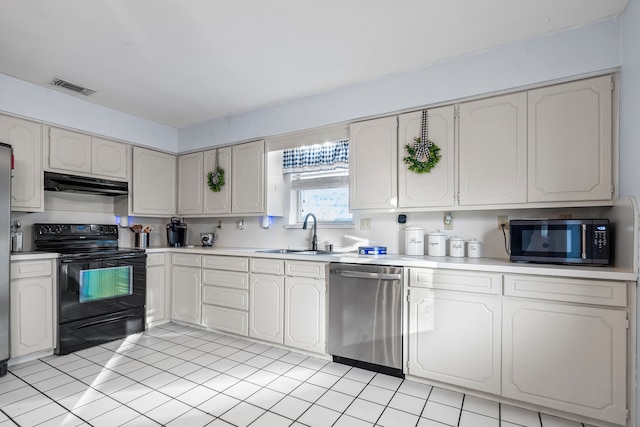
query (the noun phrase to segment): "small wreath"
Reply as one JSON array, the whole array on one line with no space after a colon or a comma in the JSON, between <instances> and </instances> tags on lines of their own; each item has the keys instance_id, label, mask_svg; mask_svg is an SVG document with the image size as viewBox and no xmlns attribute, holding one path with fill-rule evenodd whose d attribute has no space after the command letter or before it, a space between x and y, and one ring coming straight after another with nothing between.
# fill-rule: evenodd
<instances>
[{"instance_id":1,"label":"small wreath","mask_svg":"<svg viewBox=\"0 0 640 427\"><path fill-rule=\"evenodd\" d=\"M418 159L416 157L416 145L421 143L421 138L417 136L414 140L414 145L409 144L405 145L408 155L409 156L403 158L404 163L409 164L408 169L416 173L422 174L423 173L429 173L432 168L441 160L440 149L436 144L431 141L427 141L428 156L426 155Z\"/></svg>"},{"instance_id":2,"label":"small wreath","mask_svg":"<svg viewBox=\"0 0 640 427\"><path fill-rule=\"evenodd\" d=\"M216 167L215 172L208 172L207 176L207 180L208 186L212 192L220 192L225 183L224 171L221 167Z\"/></svg>"}]
</instances>

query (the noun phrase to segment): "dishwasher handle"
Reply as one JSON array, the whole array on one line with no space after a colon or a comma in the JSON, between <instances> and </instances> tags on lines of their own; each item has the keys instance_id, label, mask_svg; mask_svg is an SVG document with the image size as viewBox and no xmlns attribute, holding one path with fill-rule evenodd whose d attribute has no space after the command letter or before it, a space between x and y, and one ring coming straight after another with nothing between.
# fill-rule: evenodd
<instances>
[{"instance_id":1,"label":"dishwasher handle","mask_svg":"<svg viewBox=\"0 0 640 427\"><path fill-rule=\"evenodd\" d=\"M331 270L331 274L340 275L338 276L353 278L369 279L384 280L401 280L403 275L399 274L393 274L377 273L356 271L344 270Z\"/></svg>"}]
</instances>

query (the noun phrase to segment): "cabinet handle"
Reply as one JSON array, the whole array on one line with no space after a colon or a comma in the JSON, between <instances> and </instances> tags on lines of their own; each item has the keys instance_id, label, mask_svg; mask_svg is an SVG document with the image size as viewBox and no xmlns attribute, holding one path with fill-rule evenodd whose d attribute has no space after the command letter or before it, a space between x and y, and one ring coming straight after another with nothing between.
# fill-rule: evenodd
<instances>
[{"instance_id":1,"label":"cabinet handle","mask_svg":"<svg viewBox=\"0 0 640 427\"><path fill-rule=\"evenodd\" d=\"M331 270L331 274L339 275L344 277L357 278L369 279L388 280L401 280L402 276L399 274L392 274L372 273L355 271L341 270Z\"/></svg>"}]
</instances>

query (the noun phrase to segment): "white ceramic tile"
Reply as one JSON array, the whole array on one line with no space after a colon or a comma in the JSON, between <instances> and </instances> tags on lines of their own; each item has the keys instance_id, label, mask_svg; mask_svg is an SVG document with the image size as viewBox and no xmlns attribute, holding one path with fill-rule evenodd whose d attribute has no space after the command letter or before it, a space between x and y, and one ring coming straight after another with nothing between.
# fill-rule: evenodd
<instances>
[{"instance_id":1,"label":"white ceramic tile","mask_svg":"<svg viewBox=\"0 0 640 427\"><path fill-rule=\"evenodd\" d=\"M242 351L242 350L234 353L226 357L229 359L240 363L243 363L252 358L255 357L255 354L247 351Z\"/></svg>"},{"instance_id":2,"label":"white ceramic tile","mask_svg":"<svg viewBox=\"0 0 640 427\"><path fill-rule=\"evenodd\" d=\"M203 345L198 347L198 350L202 351L209 354L214 350L218 349L218 348L222 347L222 344L217 343L209 341L207 343Z\"/></svg>"},{"instance_id":3,"label":"white ceramic tile","mask_svg":"<svg viewBox=\"0 0 640 427\"><path fill-rule=\"evenodd\" d=\"M267 385L266 387L283 393L288 394L300 385L301 383L300 381L287 377L281 376Z\"/></svg>"},{"instance_id":4,"label":"white ceramic tile","mask_svg":"<svg viewBox=\"0 0 640 427\"><path fill-rule=\"evenodd\" d=\"M322 387L307 383L303 383L292 391L290 395L304 400L310 402L314 402L322 396L322 395L328 390Z\"/></svg>"},{"instance_id":5,"label":"white ceramic tile","mask_svg":"<svg viewBox=\"0 0 640 427\"><path fill-rule=\"evenodd\" d=\"M171 397L165 395L155 390L142 396L132 400L127 403L127 406L143 414L147 413L153 409L170 401Z\"/></svg>"},{"instance_id":6,"label":"white ceramic tile","mask_svg":"<svg viewBox=\"0 0 640 427\"><path fill-rule=\"evenodd\" d=\"M419 423L418 421L417 427L449 427L445 424L443 424L433 420L431 420L424 418L420 418Z\"/></svg>"},{"instance_id":7,"label":"white ceramic tile","mask_svg":"<svg viewBox=\"0 0 640 427\"><path fill-rule=\"evenodd\" d=\"M172 371L175 367L185 363L185 361L176 357L172 356L170 356L154 364L154 366L158 368L159 369L167 371Z\"/></svg>"},{"instance_id":8,"label":"white ceramic tile","mask_svg":"<svg viewBox=\"0 0 640 427\"><path fill-rule=\"evenodd\" d=\"M408 380L404 380L400 386L397 391L401 393L410 395L416 397L428 399L432 390L432 387L428 385Z\"/></svg>"},{"instance_id":9,"label":"white ceramic tile","mask_svg":"<svg viewBox=\"0 0 640 427\"><path fill-rule=\"evenodd\" d=\"M274 359L279 359L285 356L290 353L289 351L282 349L274 347L272 347L260 354L263 356L268 357ZM295 362L291 361L287 363L297 364ZM303 358L307 356L303 356L299 355ZM301 359L297 361L299 362L303 359Z\"/></svg>"},{"instance_id":10,"label":"white ceramic tile","mask_svg":"<svg viewBox=\"0 0 640 427\"><path fill-rule=\"evenodd\" d=\"M257 407L244 402L242 402L222 415L220 418L238 427L243 427L248 426L265 412L263 409Z\"/></svg>"},{"instance_id":11,"label":"white ceramic tile","mask_svg":"<svg viewBox=\"0 0 640 427\"><path fill-rule=\"evenodd\" d=\"M291 352L287 352L286 354L279 358L279 360L296 365L300 364L305 361L308 357L308 356L300 354L301 353ZM263 355L268 355L267 353L263 353Z\"/></svg>"},{"instance_id":12,"label":"white ceramic tile","mask_svg":"<svg viewBox=\"0 0 640 427\"><path fill-rule=\"evenodd\" d=\"M93 386L96 389L100 391L106 395L110 395L113 393L126 387L128 387L136 383L136 382L126 377L120 376Z\"/></svg>"},{"instance_id":13,"label":"white ceramic tile","mask_svg":"<svg viewBox=\"0 0 640 427\"><path fill-rule=\"evenodd\" d=\"M117 372L122 375L126 375L148 366L136 360L132 360L117 366ZM75 372L74 372L69 373L76 378Z\"/></svg>"},{"instance_id":14,"label":"white ceramic tile","mask_svg":"<svg viewBox=\"0 0 640 427\"><path fill-rule=\"evenodd\" d=\"M328 390L315 404L337 411L341 413L345 411L347 407L351 404L355 397L340 393L333 390Z\"/></svg>"},{"instance_id":15,"label":"white ceramic tile","mask_svg":"<svg viewBox=\"0 0 640 427\"><path fill-rule=\"evenodd\" d=\"M342 377L352 368L349 366L333 362L330 362L321 369L322 372L328 373L337 376Z\"/></svg>"},{"instance_id":16,"label":"white ceramic tile","mask_svg":"<svg viewBox=\"0 0 640 427\"><path fill-rule=\"evenodd\" d=\"M270 411L294 420L301 416L311 405L311 403L307 401L291 396L286 396L272 407Z\"/></svg>"},{"instance_id":17,"label":"white ceramic tile","mask_svg":"<svg viewBox=\"0 0 640 427\"><path fill-rule=\"evenodd\" d=\"M192 409L175 419L171 421L167 424L167 427L201 427L209 425L216 418L211 415L207 413L201 411L197 409Z\"/></svg>"},{"instance_id":18,"label":"white ceramic tile","mask_svg":"<svg viewBox=\"0 0 640 427\"><path fill-rule=\"evenodd\" d=\"M416 415L411 414L391 408L387 407L377 422L377 425L388 427L409 426L413 426L417 424L419 417Z\"/></svg>"},{"instance_id":19,"label":"white ceramic tile","mask_svg":"<svg viewBox=\"0 0 640 427\"><path fill-rule=\"evenodd\" d=\"M47 364L55 367L63 365L72 362L77 362L82 358L75 353L70 354L57 356L58 355L53 355L40 359ZM105 351L104 349L101 350ZM13 370L13 368L10 369Z\"/></svg>"},{"instance_id":20,"label":"white ceramic tile","mask_svg":"<svg viewBox=\"0 0 640 427\"><path fill-rule=\"evenodd\" d=\"M500 427L500 423L498 419L475 413L463 410L461 414L459 422L458 427Z\"/></svg>"},{"instance_id":21,"label":"white ceramic tile","mask_svg":"<svg viewBox=\"0 0 640 427\"><path fill-rule=\"evenodd\" d=\"M211 351L211 354L221 357L227 357L240 350L231 347L225 346L223 346L215 350Z\"/></svg>"},{"instance_id":22,"label":"white ceramic tile","mask_svg":"<svg viewBox=\"0 0 640 427\"><path fill-rule=\"evenodd\" d=\"M244 379L250 382L261 386L265 386L279 377L279 375L267 371L259 370L253 374Z\"/></svg>"},{"instance_id":23,"label":"white ceramic tile","mask_svg":"<svg viewBox=\"0 0 640 427\"><path fill-rule=\"evenodd\" d=\"M326 360L321 359L313 357L309 357L299 363L299 366L315 370L317 371L323 368L329 362Z\"/></svg>"},{"instance_id":24,"label":"white ceramic tile","mask_svg":"<svg viewBox=\"0 0 640 427\"><path fill-rule=\"evenodd\" d=\"M337 381L330 389L336 391L353 396L358 396L362 390L366 387L366 384L355 380L349 379L346 376Z\"/></svg>"},{"instance_id":25,"label":"white ceramic tile","mask_svg":"<svg viewBox=\"0 0 640 427\"><path fill-rule=\"evenodd\" d=\"M260 369L272 363L273 363L273 359L268 358L260 355L257 355L243 363Z\"/></svg>"},{"instance_id":26,"label":"white ceramic tile","mask_svg":"<svg viewBox=\"0 0 640 427\"><path fill-rule=\"evenodd\" d=\"M38 425L38 427L66 427L89 426L85 422L73 414L68 412L53 418ZM5 427L1 422L0 424L1 427ZM10 426L14 426L13 422Z\"/></svg>"},{"instance_id":27,"label":"white ceramic tile","mask_svg":"<svg viewBox=\"0 0 640 427\"><path fill-rule=\"evenodd\" d=\"M308 379L307 378L306 382L326 388L332 387L341 377L324 372L320 371L321 372L317 372Z\"/></svg>"},{"instance_id":28,"label":"white ceramic tile","mask_svg":"<svg viewBox=\"0 0 640 427\"><path fill-rule=\"evenodd\" d=\"M153 409L145 414L146 416L163 425L165 425L192 409L191 407L183 403L176 400L170 400L170 401Z\"/></svg>"},{"instance_id":29,"label":"white ceramic tile","mask_svg":"<svg viewBox=\"0 0 640 427\"><path fill-rule=\"evenodd\" d=\"M357 381L364 383L368 383L375 377L376 373L374 372L355 367L352 367L344 376L345 378Z\"/></svg>"},{"instance_id":30,"label":"white ceramic tile","mask_svg":"<svg viewBox=\"0 0 640 427\"><path fill-rule=\"evenodd\" d=\"M74 378L66 374L60 373L57 375L48 379L35 383L34 386L36 388L41 392L45 392L51 389L76 381ZM0 388L5 389L4 384Z\"/></svg>"},{"instance_id":31,"label":"white ceramic tile","mask_svg":"<svg viewBox=\"0 0 640 427\"><path fill-rule=\"evenodd\" d=\"M70 410L76 409L100 399L104 398L106 396L104 394L98 391L91 388L87 388L80 392L61 399L58 399L57 402L66 408Z\"/></svg>"},{"instance_id":32,"label":"white ceramic tile","mask_svg":"<svg viewBox=\"0 0 640 427\"><path fill-rule=\"evenodd\" d=\"M150 366L146 366L142 368L129 373L126 376L134 380L139 382L146 379L162 373L162 371L154 367Z\"/></svg>"},{"instance_id":33,"label":"white ceramic tile","mask_svg":"<svg viewBox=\"0 0 640 427\"><path fill-rule=\"evenodd\" d=\"M265 370L281 375L285 373L294 367L295 365L280 361L276 360L269 364L264 367Z\"/></svg>"},{"instance_id":34,"label":"white ceramic tile","mask_svg":"<svg viewBox=\"0 0 640 427\"><path fill-rule=\"evenodd\" d=\"M420 416L427 400L420 398L400 393L396 393L391 400L388 405L390 407L407 412L413 414Z\"/></svg>"},{"instance_id":35,"label":"white ceramic tile","mask_svg":"<svg viewBox=\"0 0 640 427\"><path fill-rule=\"evenodd\" d=\"M10 374L5 375L7 376L0 378L0 396L6 393L9 393L13 391L27 386L23 381L17 378Z\"/></svg>"},{"instance_id":36,"label":"white ceramic tile","mask_svg":"<svg viewBox=\"0 0 640 427\"><path fill-rule=\"evenodd\" d=\"M299 366L295 366L288 371L284 373L285 376L296 379L300 381L305 381L315 374L317 371L307 368Z\"/></svg>"},{"instance_id":37,"label":"white ceramic tile","mask_svg":"<svg viewBox=\"0 0 640 427\"><path fill-rule=\"evenodd\" d=\"M355 418L349 415L343 415L335 422L334 427L371 427L374 425L367 421Z\"/></svg>"},{"instance_id":38,"label":"white ceramic tile","mask_svg":"<svg viewBox=\"0 0 640 427\"><path fill-rule=\"evenodd\" d=\"M426 404L422 414L422 417L443 423L449 425L456 426L460 416L460 409L429 400Z\"/></svg>"},{"instance_id":39,"label":"white ceramic tile","mask_svg":"<svg viewBox=\"0 0 640 427\"><path fill-rule=\"evenodd\" d=\"M199 385L195 383L182 378L179 379L159 388L158 391L159 391L173 397L176 397Z\"/></svg>"},{"instance_id":40,"label":"white ceramic tile","mask_svg":"<svg viewBox=\"0 0 640 427\"><path fill-rule=\"evenodd\" d=\"M64 398L87 390L90 387L80 381L74 380L74 381L60 386L49 390L46 394L52 399L57 401ZM2 396L0 396L0 406L2 406Z\"/></svg>"},{"instance_id":41,"label":"white ceramic tile","mask_svg":"<svg viewBox=\"0 0 640 427\"><path fill-rule=\"evenodd\" d=\"M209 341L199 338L194 338L190 340L183 343L185 345L194 348L198 348L203 345L207 344Z\"/></svg>"},{"instance_id":42,"label":"white ceramic tile","mask_svg":"<svg viewBox=\"0 0 640 427\"><path fill-rule=\"evenodd\" d=\"M429 396L429 401L432 401L450 406L458 408L462 408L463 395L464 394L436 387L434 387Z\"/></svg>"},{"instance_id":43,"label":"white ceramic tile","mask_svg":"<svg viewBox=\"0 0 640 427\"><path fill-rule=\"evenodd\" d=\"M311 427L329 427L333 425L337 419L341 416L341 412L338 412L318 405L314 405L309 408L298 420L299 422Z\"/></svg>"},{"instance_id":44,"label":"white ceramic tile","mask_svg":"<svg viewBox=\"0 0 640 427\"><path fill-rule=\"evenodd\" d=\"M91 378L95 378L104 369L106 369L101 366L93 363L90 365L67 373L77 379L80 379L84 382L91 383ZM141 364L143 368L146 365Z\"/></svg>"},{"instance_id":45,"label":"white ceramic tile","mask_svg":"<svg viewBox=\"0 0 640 427\"><path fill-rule=\"evenodd\" d=\"M226 412L240 403L240 400L234 398L223 394L217 394L217 395L206 401L198 406L197 408L212 415L217 417L221 415Z\"/></svg>"},{"instance_id":46,"label":"white ceramic tile","mask_svg":"<svg viewBox=\"0 0 640 427\"><path fill-rule=\"evenodd\" d=\"M61 372L57 369L49 367L48 368L29 375L23 376L22 377L23 380L31 384L33 384L61 375Z\"/></svg>"},{"instance_id":47,"label":"white ceramic tile","mask_svg":"<svg viewBox=\"0 0 640 427\"><path fill-rule=\"evenodd\" d=\"M180 354L185 352L186 351L190 348L179 344L176 344L163 350L163 353L173 356L177 356L176 357Z\"/></svg>"},{"instance_id":48,"label":"white ceramic tile","mask_svg":"<svg viewBox=\"0 0 640 427\"><path fill-rule=\"evenodd\" d=\"M244 400L256 392L261 389L261 387L252 383L241 381L225 390L224 393L237 399Z\"/></svg>"},{"instance_id":49,"label":"white ceramic tile","mask_svg":"<svg viewBox=\"0 0 640 427\"><path fill-rule=\"evenodd\" d=\"M15 422L22 426L34 426L36 425L67 413L68 411L47 398L48 403L15 416L10 414L6 407L2 409L13 417Z\"/></svg>"},{"instance_id":50,"label":"white ceramic tile","mask_svg":"<svg viewBox=\"0 0 640 427\"><path fill-rule=\"evenodd\" d=\"M487 416L494 418L499 419L499 404L495 402L468 395L465 395L463 405L463 410L468 411Z\"/></svg>"},{"instance_id":51,"label":"white ceramic tile","mask_svg":"<svg viewBox=\"0 0 640 427\"><path fill-rule=\"evenodd\" d=\"M238 362L235 362L228 359L221 359L209 365L208 364L208 368L215 370L219 372L224 373L239 364Z\"/></svg>"},{"instance_id":52,"label":"white ceramic tile","mask_svg":"<svg viewBox=\"0 0 640 427\"><path fill-rule=\"evenodd\" d=\"M255 343L245 348L244 350L251 352L255 354L260 354L266 351L271 347L261 344Z\"/></svg>"},{"instance_id":53,"label":"white ceramic tile","mask_svg":"<svg viewBox=\"0 0 640 427\"><path fill-rule=\"evenodd\" d=\"M8 416L16 418L17 416L36 409L46 405L53 402L51 399L44 395L39 393L18 400L14 402L7 405L3 405L2 409Z\"/></svg>"},{"instance_id":54,"label":"white ceramic tile","mask_svg":"<svg viewBox=\"0 0 640 427\"><path fill-rule=\"evenodd\" d=\"M211 369L203 367L195 371L184 376L184 378L195 383L202 384L214 378L220 374L220 373Z\"/></svg>"},{"instance_id":55,"label":"white ceramic tile","mask_svg":"<svg viewBox=\"0 0 640 427\"><path fill-rule=\"evenodd\" d=\"M175 356L182 359L186 361L191 361L207 354L207 353L204 352L193 348L189 348L189 349L183 352L176 355Z\"/></svg>"},{"instance_id":56,"label":"white ceramic tile","mask_svg":"<svg viewBox=\"0 0 640 427\"><path fill-rule=\"evenodd\" d=\"M269 409L278 402L286 396L286 394L273 390L267 388L263 388L258 391L246 399L246 403L247 402L254 405L264 409Z\"/></svg>"},{"instance_id":57,"label":"white ceramic tile","mask_svg":"<svg viewBox=\"0 0 640 427\"><path fill-rule=\"evenodd\" d=\"M108 397L103 397L93 401L84 405L75 408L71 410L74 414L83 419L88 421L101 415L109 412L120 406L120 403Z\"/></svg>"},{"instance_id":58,"label":"white ceramic tile","mask_svg":"<svg viewBox=\"0 0 640 427\"><path fill-rule=\"evenodd\" d=\"M183 377L202 368L202 366L192 362L184 361L183 362L175 366L169 370L169 372L179 377Z\"/></svg>"},{"instance_id":59,"label":"white ceramic tile","mask_svg":"<svg viewBox=\"0 0 640 427\"><path fill-rule=\"evenodd\" d=\"M347 409L344 414L346 414L359 419L367 421L373 424L376 422L384 410L385 406L361 399L355 399Z\"/></svg>"},{"instance_id":60,"label":"white ceramic tile","mask_svg":"<svg viewBox=\"0 0 640 427\"><path fill-rule=\"evenodd\" d=\"M394 391L384 388L383 388L369 384L363 390L358 397L366 400L386 406L390 402L394 395Z\"/></svg>"},{"instance_id":61,"label":"white ceramic tile","mask_svg":"<svg viewBox=\"0 0 640 427\"><path fill-rule=\"evenodd\" d=\"M94 427L110 427L114 425L114 421L117 420L117 424L120 425L131 421L140 416L139 413L125 406L120 406L114 409L95 418L91 419L90 423Z\"/></svg>"},{"instance_id":62,"label":"white ceramic tile","mask_svg":"<svg viewBox=\"0 0 640 427\"><path fill-rule=\"evenodd\" d=\"M237 338L235 337L224 335L216 339L216 342L227 346L231 344L236 341L237 341Z\"/></svg>"},{"instance_id":63,"label":"white ceramic tile","mask_svg":"<svg viewBox=\"0 0 640 427\"><path fill-rule=\"evenodd\" d=\"M540 416L542 423L542 427L582 427L582 424L580 423L564 419L561 419L556 417L541 413Z\"/></svg>"},{"instance_id":64,"label":"white ceramic tile","mask_svg":"<svg viewBox=\"0 0 640 427\"><path fill-rule=\"evenodd\" d=\"M253 427L287 427L291 425L293 421L280 415L273 413L267 412L262 415L253 422L250 426Z\"/></svg>"},{"instance_id":65,"label":"white ceramic tile","mask_svg":"<svg viewBox=\"0 0 640 427\"><path fill-rule=\"evenodd\" d=\"M110 394L109 396L121 403L125 404L135 399L145 395L149 393L154 390L144 385L136 383L130 386L117 391Z\"/></svg>"},{"instance_id":66,"label":"white ceramic tile","mask_svg":"<svg viewBox=\"0 0 640 427\"><path fill-rule=\"evenodd\" d=\"M395 391L399 388L403 381L402 379L388 375L377 373L368 384L384 388Z\"/></svg>"},{"instance_id":67,"label":"white ceramic tile","mask_svg":"<svg viewBox=\"0 0 640 427\"><path fill-rule=\"evenodd\" d=\"M216 391L221 392L232 386L240 381L239 379L230 376L225 374L221 374L202 384L202 385L212 389Z\"/></svg>"},{"instance_id":68,"label":"white ceramic tile","mask_svg":"<svg viewBox=\"0 0 640 427\"><path fill-rule=\"evenodd\" d=\"M167 385L179 379L179 377L173 374L168 372L162 371L156 375L152 376L139 382L151 388L157 389Z\"/></svg>"},{"instance_id":69,"label":"white ceramic tile","mask_svg":"<svg viewBox=\"0 0 640 427\"><path fill-rule=\"evenodd\" d=\"M38 372L43 370L50 369L49 365L36 360L16 365L10 368L10 371L16 376L21 378Z\"/></svg>"},{"instance_id":70,"label":"white ceramic tile","mask_svg":"<svg viewBox=\"0 0 640 427\"><path fill-rule=\"evenodd\" d=\"M501 409L500 416L501 420L506 421L527 427L541 427L540 417L538 413L533 411L528 410L512 406L511 405L501 404Z\"/></svg>"},{"instance_id":71,"label":"white ceramic tile","mask_svg":"<svg viewBox=\"0 0 640 427\"><path fill-rule=\"evenodd\" d=\"M226 374L240 379L244 379L258 371L258 368L253 367L248 365L240 364L226 371Z\"/></svg>"}]
</instances>

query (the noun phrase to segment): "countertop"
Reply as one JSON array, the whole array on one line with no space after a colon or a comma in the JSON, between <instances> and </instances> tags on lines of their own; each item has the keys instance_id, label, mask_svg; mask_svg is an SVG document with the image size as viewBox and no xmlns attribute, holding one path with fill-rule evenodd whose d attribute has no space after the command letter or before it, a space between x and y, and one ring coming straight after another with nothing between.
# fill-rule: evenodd
<instances>
[{"instance_id":1,"label":"countertop","mask_svg":"<svg viewBox=\"0 0 640 427\"><path fill-rule=\"evenodd\" d=\"M54 259L58 258L58 253L42 252L36 251L32 251L34 252L29 252L11 253L11 258L10 256L11 261L26 261L31 260L50 259Z\"/></svg>"},{"instance_id":2,"label":"countertop","mask_svg":"<svg viewBox=\"0 0 640 427\"><path fill-rule=\"evenodd\" d=\"M363 264L392 265L427 268L466 270L501 273L506 274L524 274L608 280L637 281L638 277L637 273L611 267L602 267L522 263L511 262L507 259L487 258L468 258L413 256L399 254L377 255L360 255L354 252L311 255L290 253L289 254L256 252L266 248L205 247L197 246L187 247L178 248L170 247L151 247L146 250L147 253L187 253L211 255L240 256L249 256L255 258L270 258L325 262L333 262Z\"/></svg>"}]
</instances>

